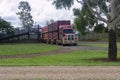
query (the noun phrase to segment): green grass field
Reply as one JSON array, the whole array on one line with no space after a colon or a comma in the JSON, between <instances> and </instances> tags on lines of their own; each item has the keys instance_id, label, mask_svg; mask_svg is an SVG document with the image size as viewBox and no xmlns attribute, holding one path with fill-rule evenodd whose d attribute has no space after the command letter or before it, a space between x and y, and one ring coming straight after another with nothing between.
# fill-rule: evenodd
<instances>
[{"instance_id":1,"label":"green grass field","mask_svg":"<svg viewBox=\"0 0 120 80\"><path fill-rule=\"evenodd\" d=\"M12 59L8 59L0 60L0 66L120 66L120 61L114 62L104 61L98 60L102 58L102 59L107 58L107 52L105 51L99 51L85 50L81 50L79 51L75 51L67 54L61 53L63 54L50 55L38 57L28 58L22 58ZM120 58L120 52L118 52L118 58Z\"/></svg>"},{"instance_id":2,"label":"green grass field","mask_svg":"<svg viewBox=\"0 0 120 80\"><path fill-rule=\"evenodd\" d=\"M108 43L93 43L95 42L87 44L82 44L82 46L88 46L99 47L108 48ZM120 43L117 43L117 47L120 48ZM81 45L81 44L80 43L80 45Z\"/></svg>"},{"instance_id":3,"label":"green grass field","mask_svg":"<svg viewBox=\"0 0 120 80\"><path fill-rule=\"evenodd\" d=\"M2 44L4 45L0 45L0 55L9 55L22 54L26 54L35 53L46 52L59 49L59 47L54 45L42 44Z\"/></svg>"},{"instance_id":4,"label":"green grass field","mask_svg":"<svg viewBox=\"0 0 120 80\"><path fill-rule=\"evenodd\" d=\"M118 61L114 62L110 62L106 60L107 58L107 51L97 50L78 50L80 51L75 51L67 54L61 53L61 54L41 56L29 58L22 58L6 59L0 59L0 66L120 66L120 51L118 51ZM0 45L0 55L7 55L24 54L37 53L44 52L48 52L50 51L59 49L60 47L55 45L41 44L3 44L5 45ZM82 44L82 45L98 47L107 47L107 43L101 44L96 43L94 44L90 43L92 44ZM119 48L120 47L120 43L118 43Z\"/></svg>"}]
</instances>

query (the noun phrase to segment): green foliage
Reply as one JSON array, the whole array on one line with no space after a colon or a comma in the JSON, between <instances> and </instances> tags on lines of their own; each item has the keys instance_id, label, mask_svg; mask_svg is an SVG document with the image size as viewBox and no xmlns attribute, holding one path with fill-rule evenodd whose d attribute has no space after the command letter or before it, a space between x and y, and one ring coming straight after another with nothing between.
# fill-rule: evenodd
<instances>
[{"instance_id":1,"label":"green foliage","mask_svg":"<svg viewBox=\"0 0 120 80\"><path fill-rule=\"evenodd\" d=\"M76 8L74 8L73 11L74 16L78 16L80 13L80 9Z\"/></svg>"},{"instance_id":2,"label":"green foliage","mask_svg":"<svg viewBox=\"0 0 120 80\"><path fill-rule=\"evenodd\" d=\"M26 1L22 1L20 2L18 7L19 11L17 14L18 15L20 20L21 20L23 27L28 28L33 26L34 21L33 21L30 11L31 13L31 8L28 2Z\"/></svg>"},{"instance_id":3,"label":"green foliage","mask_svg":"<svg viewBox=\"0 0 120 80\"><path fill-rule=\"evenodd\" d=\"M74 21L74 25L77 30L81 32L82 35L85 35L88 31L89 33L89 30L93 28L95 23L97 23L97 19L96 21L94 14L93 16L93 12L92 14L88 7L86 3L86 0L82 0L83 4L81 11L80 9L78 9L74 8L73 11L73 12L76 17ZM57 9L66 8L66 7L69 8L73 5L73 0L68 0L70 1L66 0L54 0L53 3ZM103 10L107 12L108 10L108 9L105 2L107 1L105 0L97 0L93 1L91 0L87 0L87 3L89 3L91 7L92 5L93 8L97 8L97 6L101 6L103 9ZM99 28L94 28L98 30L100 29L101 31L101 27ZM99 32L101 32L100 30Z\"/></svg>"},{"instance_id":4,"label":"green foliage","mask_svg":"<svg viewBox=\"0 0 120 80\"><path fill-rule=\"evenodd\" d=\"M104 28L104 24L100 24L96 26L95 25L94 32L99 33L108 32L108 30L105 26Z\"/></svg>"},{"instance_id":5,"label":"green foliage","mask_svg":"<svg viewBox=\"0 0 120 80\"><path fill-rule=\"evenodd\" d=\"M22 1L18 4L20 4L18 7L18 9L23 10L26 12L31 11L31 7L30 7L28 2Z\"/></svg>"},{"instance_id":6,"label":"green foliage","mask_svg":"<svg viewBox=\"0 0 120 80\"><path fill-rule=\"evenodd\" d=\"M70 9L70 8L73 4L74 0L53 0L53 5L58 9L63 9L61 8L69 9Z\"/></svg>"},{"instance_id":7,"label":"green foliage","mask_svg":"<svg viewBox=\"0 0 120 80\"><path fill-rule=\"evenodd\" d=\"M86 22L86 21L82 15L78 16L80 17L75 18L74 23L76 29L82 33L80 34L84 34L82 35L86 34L86 27L85 27L87 23Z\"/></svg>"},{"instance_id":8,"label":"green foliage","mask_svg":"<svg viewBox=\"0 0 120 80\"><path fill-rule=\"evenodd\" d=\"M90 29L93 28L93 27L95 23L94 17L90 11L85 4L81 10L77 9L75 9L73 10L74 14L76 17L74 21L74 24L77 30L81 32L82 35L84 35L88 32L89 32Z\"/></svg>"},{"instance_id":9,"label":"green foliage","mask_svg":"<svg viewBox=\"0 0 120 80\"><path fill-rule=\"evenodd\" d=\"M51 45L43 44L2 44L4 45L0 45L0 55L9 55L22 54L28 54L35 53L46 52L59 49L59 47Z\"/></svg>"},{"instance_id":10,"label":"green foliage","mask_svg":"<svg viewBox=\"0 0 120 80\"><path fill-rule=\"evenodd\" d=\"M12 35L14 32L13 26L11 26L11 23L6 21L6 20L0 18L0 32L5 32L10 35ZM4 35L0 34L0 38Z\"/></svg>"},{"instance_id":11,"label":"green foliage","mask_svg":"<svg viewBox=\"0 0 120 80\"><path fill-rule=\"evenodd\" d=\"M0 30L4 30L9 27L11 27L9 22L6 21L2 19L0 21Z\"/></svg>"},{"instance_id":12,"label":"green foliage","mask_svg":"<svg viewBox=\"0 0 120 80\"><path fill-rule=\"evenodd\" d=\"M91 6L92 7L97 8L98 6L102 8L105 12L108 12L108 8L106 4L107 0L93 0L95 1L91 0L87 0L87 1ZM84 2L86 1L82 1ZM87 3L85 3L85 4L86 4Z\"/></svg>"}]
</instances>

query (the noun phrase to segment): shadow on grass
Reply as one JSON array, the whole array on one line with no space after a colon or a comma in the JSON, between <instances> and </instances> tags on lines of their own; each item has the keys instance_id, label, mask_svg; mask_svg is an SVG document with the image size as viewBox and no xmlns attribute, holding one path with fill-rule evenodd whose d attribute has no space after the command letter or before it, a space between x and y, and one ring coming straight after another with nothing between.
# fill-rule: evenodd
<instances>
[{"instance_id":1,"label":"shadow on grass","mask_svg":"<svg viewBox=\"0 0 120 80\"><path fill-rule=\"evenodd\" d=\"M87 60L92 61L99 62L97 61L104 62L120 62L120 58L114 61L109 60L111 59L105 58L94 58L90 59L85 59L85 60L89 61Z\"/></svg>"}]
</instances>

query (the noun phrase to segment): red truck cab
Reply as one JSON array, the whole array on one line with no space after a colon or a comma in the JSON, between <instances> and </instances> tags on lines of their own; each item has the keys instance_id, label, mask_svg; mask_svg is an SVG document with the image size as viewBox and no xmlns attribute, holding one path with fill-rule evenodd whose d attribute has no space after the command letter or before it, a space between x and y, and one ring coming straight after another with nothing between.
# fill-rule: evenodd
<instances>
[{"instance_id":1,"label":"red truck cab","mask_svg":"<svg viewBox=\"0 0 120 80\"><path fill-rule=\"evenodd\" d=\"M60 36L59 36L61 41L58 41L63 45L70 44L77 45L77 38L76 38L74 30L72 26L70 25L62 25L58 28L61 28L59 29L60 31L59 32Z\"/></svg>"}]
</instances>

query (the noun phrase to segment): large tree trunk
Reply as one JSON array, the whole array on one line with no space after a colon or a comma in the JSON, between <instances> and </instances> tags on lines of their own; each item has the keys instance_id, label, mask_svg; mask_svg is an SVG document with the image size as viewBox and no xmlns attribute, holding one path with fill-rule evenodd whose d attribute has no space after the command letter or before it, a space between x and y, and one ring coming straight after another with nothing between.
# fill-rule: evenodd
<instances>
[{"instance_id":1,"label":"large tree trunk","mask_svg":"<svg viewBox=\"0 0 120 80\"><path fill-rule=\"evenodd\" d=\"M110 29L109 32L109 46L108 57L110 61L116 61L117 59L117 50L116 37L116 33L114 29Z\"/></svg>"}]
</instances>

